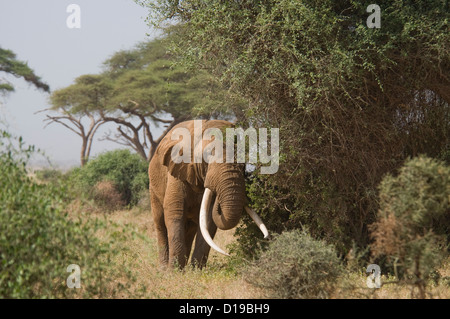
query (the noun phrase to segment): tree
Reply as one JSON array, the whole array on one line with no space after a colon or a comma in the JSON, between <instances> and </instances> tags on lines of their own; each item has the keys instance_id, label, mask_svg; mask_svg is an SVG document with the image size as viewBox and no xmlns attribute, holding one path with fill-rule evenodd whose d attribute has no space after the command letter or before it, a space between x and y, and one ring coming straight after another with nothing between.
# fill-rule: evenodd
<instances>
[{"instance_id":1,"label":"tree","mask_svg":"<svg viewBox=\"0 0 450 319\"><path fill-rule=\"evenodd\" d=\"M217 77L225 87L247 99L248 103L244 111L248 121L261 125L280 128L281 163L279 172L274 176L263 176L255 180L258 184L252 198L264 201L259 208L267 216L287 216L272 228L297 228L307 224L312 234L338 243L339 249L345 253L354 242L363 247L369 240L367 225L375 220L377 208L377 186L385 174L394 170L408 157L423 153L433 157L448 156L450 129L449 117L450 89L450 34L448 30L449 9L447 1L378 1L381 11L381 28L367 28L367 4L349 0L331 1L302 0L214 1L189 0L185 1L160 0L156 1L137 0L150 9L150 19L155 25L164 26L178 21L182 28L171 28L171 32L182 33L183 40L174 44L174 51L184 58L186 64L206 70Z\"/></svg>"},{"instance_id":2,"label":"tree","mask_svg":"<svg viewBox=\"0 0 450 319\"><path fill-rule=\"evenodd\" d=\"M175 78L171 68L172 62L166 54L165 48L159 39L148 43L141 43L132 50L118 52L104 63L105 68L104 76L111 78L114 82L114 91L111 97L111 102L102 109L104 120L118 124L116 135L108 134L105 138L133 148L144 159L149 160L164 134L174 126L189 116L190 105L184 105L175 100L180 92L173 87L177 85L185 85L184 78ZM151 125L157 126L163 123L166 127L160 138L154 138L150 128ZM164 114L170 115L171 119L164 119L160 117Z\"/></svg>"},{"instance_id":3,"label":"tree","mask_svg":"<svg viewBox=\"0 0 450 319\"><path fill-rule=\"evenodd\" d=\"M56 111L59 115L47 115L46 121L48 122L46 126L52 123L58 123L69 129L81 137L82 142L80 158L81 166L85 165L89 158L94 137L98 129L105 121L99 114L98 109L106 103L106 99L112 88L110 83L100 76L96 75L85 75L77 78L72 86L53 92L50 98L52 108L43 111ZM87 125L85 119L89 119Z\"/></svg>"},{"instance_id":4,"label":"tree","mask_svg":"<svg viewBox=\"0 0 450 319\"><path fill-rule=\"evenodd\" d=\"M65 119L71 121L77 128L77 132L83 139L82 157L87 158L89 153L83 152L85 144L89 151L93 136L100 125L107 122L117 124L117 133L108 132L103 138L131 147L143 158L149 161L164 135L174 126L182 121L195 116L206 117L213 115L221 116L223 101L218 93L216 100L210 97L217 92L224 94L216 82L212 81L205 73L195 74L175 64L175 58L167 53L164 38L147 42L141 43L131 50L120 51L111 56L104 64L104 71L97 75L85 75L76 79L74 84L54 92L51 99L53 110L63 113L63 118L48 118L53 121ZM80 123L79 118L74 121L75 115L91 117L91 126L89 130L85 130ZM159 127L163 125L163 132L156 138L152 129ZM82 131L92 132L92 135L84 135ZM217 102L213 108L213 101Z\"/></svg>"},{"instance_id":5,"label":"tree","mask_svg":"<svg viewBox=\"0 0 450 319\"><path fill-rule=\"evenodd\" d=\"M109 134L105 138L131 147L145 159L150 160L160 141L169 130L178 123L193 117L223 116L225 108L221 97L224 93L219 84L204 72L195 72L182 67L176 63L176 57L168 53L167 48L168 39L164 38L138 44L133 50L117 52L104 63L104 76L111 78L114 82L114 90L110 102L102 112L109 112L110 116L104 116L104 120L118 124L116 135ZM164 130L158 137L154 137L150 127L158 127L164 124Z\"/></svg>"},{"instance_id":6,"label":"tree","mask_svg":"<svg viewBox=\"0 0 450 319\"><path fill-rule=\"evenodd\" d=\"M61 108L60 112L61 114L56 116L52 115L47 115L47 119L43 120L48 122L46 126L52 123L58 123L69 129L81 137L82 141L81 151L80 158L81 166L84 166L87 162L90 156L92 144L95 134L100 126L105 122L102 118L96 118L96 116L88 111L80 114L73 114L65 109ZM84 118L88 117L90 121L89 126L85 126L84 119Z\"/></svg>"},{"instance_id":7,"label":"tree","mask_svg":"<svg viewBox=\"0 0 450 319\"><path fill-rule=\"evenodd\" d=\"M33 70L29 67L27 63L17 60L16 56L17 55L10 50L4 49L0 47L0 72L4 72L12 75L19 78L22 78L26 81L32 84L37 88L42 90L46 92L50 92L49 86L40 79L40 77L36 76ZM0 82L0 93L10 92L14 91L14 87L9 83L3 79Z\"/></svg>"}]
</instances>

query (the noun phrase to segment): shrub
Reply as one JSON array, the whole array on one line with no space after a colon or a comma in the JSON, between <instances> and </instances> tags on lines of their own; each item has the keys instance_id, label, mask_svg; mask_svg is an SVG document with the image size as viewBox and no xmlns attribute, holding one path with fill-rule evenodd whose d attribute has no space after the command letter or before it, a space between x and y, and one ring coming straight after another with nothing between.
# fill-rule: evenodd
<instances>
[{"instance_id":1,"label":"shrub","mask_svg":"<svg viewBox=\"0 0 450 319\"><path fill-rule=\"evenodd\" d=\"M24 161L16 159L12 154L17 153L21 154L20 158L28 158L33 149L11 152L0 148L0 298L51 298L72 297L79 293L79 289L68 289L66 282L68 276L67 267L71 264L78 264L81 269L81 293L88 297L111 296L114 286L111 282L110 271L113 269L108 262L114 254L108 244L100 242L95 236L96 229L101 225L97 223L84 223L70 219L64 211L66 190L51 184L43 185L38 184L28 177ZM0 137L0 147L4 145Z\"/></svg>"},{"instance_id":2,"label":"shrub","mask_svg":"<svg viewBox=\"0 0 450 319\"><path fill-rule=\"evenodd\" d=\"M109 181L100 181L94 186L93 193L93 197L96 203L100 205L103 208L112 211L119 209L124 206L125 206L125 202L122 198L122 196L118 191L116 186L113 182Z\"/></svg>"},{"instance_id":3,"label":"shrub","mask_svg":"<svg viewBox=\"0 0 450 319\"><path fill-rule=\"evenodd\" d=\"M78 188L92 197L95 193L95 187L101 182L107 181L113 184L115 189L121 195L121 200L127 205L135 205L139 200L139 196L143 190L148 189L149 183L147 172L148 170L148 163L141 159L137 154L133 154L128 150L116 150L101 154L96 158L88 162L84 167L74 170L72 174L75 183Z\"/></svg>"},{"instance_id":4,"label":"shrub","mask_svg":"<svg viewBox=\"0 0 450 319\"><path fill-rule=\"evenodd\" d=\"M437 269L446 253L446 248L450 242L450 166L446 166L443 162L426 157L422 156L407 161L400 170L398 176L387 175L380 184L380 208L378 212L378 219L371 227L371 235L373 239L372 254L376 257L386 256L388 265L395 266L399 276L403 279L409 279L423 290L424 280L428 279Z\"/></svg>"},{"instance_id":5,"label":"shrub","mask_svg":"<svg viewBox=\"0 0 450 319\"><path fill-rule=\"evenodd\" d=\"M268 291L268 297L275 298L291 299L298 298L326 298L333 291L336 280L341 273L343 269L338 258L334 247L323 242L313 239L306 231L294 230L295 231L284 232L271 242L268 249L262 253L260 258L249 265L245 272L245 278L251 283Z\"/></svg>"}]
</instances>

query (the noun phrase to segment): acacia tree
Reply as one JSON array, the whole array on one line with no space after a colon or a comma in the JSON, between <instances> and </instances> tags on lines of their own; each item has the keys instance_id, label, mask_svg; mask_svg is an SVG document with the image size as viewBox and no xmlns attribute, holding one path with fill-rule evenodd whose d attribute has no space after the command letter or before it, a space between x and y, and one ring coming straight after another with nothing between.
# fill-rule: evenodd
<instances>
[{"instance_id":1,"label":"acacia tree","mask_svg":"<svg viewBox=\"0 0 450 319\"><path fill-rule=\"evenodd\" d=\"M62 119L71 121L77 128L77 134L83 138L82 156L86 157L90 154L83 151L85 143L89 152L93 136L100 125L107 123L116 123L116 132L107 132L103 138L132 148L143 158L149 161L152 157L160 141L171 128L182 121L194 117L206 117L223 115L223 105L224 101L221 97L225 92L205 73L188 72L185 68L176 65L174 57L166 52L165 40L161 39L138 44L134 49L117 52L105 61L103 73L96 75L85 75L76 79L74 84L53 93L51 101L53 106L52 110L61 112L63 118L53 117L47 119L60 123ZM75 116L88 116L92 119L90 129L85 129L78 120L74 121ZM157 137L153 129L162 127L162 131ZM83 135L82 131L92 133Z\"/></svg>"},{"instance_id":2,"label":"acacia tree","mask_svg":"<svg viewBox=\"0 0 450 319\"><path fill-rule=\"evenodd\" d=\"M43 120L47 122L46 126L52 123L57 123L62 125L81 137L82 141L80 156L80 160L82 168L86 164L90 156L91 149L93 140L96 133L98 129L105 121L101 118L96 117L95 115L88 111L82 113L74 114L70 112L65 109L61 108L59 111L60 115L46 115L47 119ZM89 124L86 125L84 119L89 118Z\"/></svg>"},{"instance_id":3,"label":"acacia tree","mask_svg":"<svg viewBox=\"0 0 450 319\"><path fill-rule=\"evenodd\" d=\"M257 180L260 186L253 188L253 199L272 229L296 228L306 224L313 234L337 243L340 251L346 253L353 242L364 247L369 241L367 225L375 220L377 208L377 187L383 175L396 169L408 157L423 153L433 157L449 156L450 51L449 10L447 1L377 0L381 10L381 28L368 28L366 21L369 15L366 10L369 3L346 0L315 0L207 1L135 0L150 9L150 21L159 27L178 22L183 28L170 28L174 32L181 32L183 40L174 44L174 50L184 57L186 64L207 70L215 75L226 87L249 100L244 112L254 123L280 128L281 168L275 176L260 176Z\"/></svg>"},{"instance_id":4,"label":"acacia tree","mask_svg":"<svg viewBox=\"0 0 450 319\"><path fill-rule=\"evenodd\" d=\"M161 40L156 40L146 43L141 43L131 50L117 52L103 64L105 68L103 75L111 79L114 83L114 90L111 95L110 103L100 110L105 121L117 123L117 130L115 134L109 132L104 138L132 148L144 159L150 160L159 142L168 130L186 118L190 117L191 104L185 105L186 96L181 96L181 101L177 99L180 93L178 87L187 85L184 78L176 78L171 66L174 62L169 60ZM150 127L157 127L161 124L165 126L163 132L159 138L154 137ZM162 118L163 113L167 116Z\"/></svg>"},{"instance_id":5,"label":"acacia tree","mask_svg":"<svg viewBox=\"0 0 450 319\"><path fill-rule=\"evenodd\" d=\"M74 84L67 88L54 91L49 99L53 107L43 111L50 111L46 118L47 126L52 123L57 123L62 125L78 135L82 140L80 156L81 167L85 165L89 158L94 137L98 129L105 121L100 115L98 111L107 101L109 95L112 89L111 83L102 77L97 75L84 75L77 78Z\"/></svg>"},{"instance_id":6,"label":"acacia tree","mask_svg":"<svg viewBox=\"0 0 450 319\"><path fill-rule=\"evenodd\" d=\"M50 92L49 86L40 79L40 77L36 76L33 70L24 62L17 60L15 53L10 50L4 49L0 47L0 72L4 72L12 75L19 78L22 78L26 81L32 84L37 88L42 90L46 92ZM14 87L4 79L0 79L0 93L4 93L14 91Z\"/></svg>"},{"instance_id":7,"label":"acacia tree","mask_svg":"<svg viewBox=\"0 0 450 319\"><path fill-rule=\"evenodd\" d=\"M117 134L108 134L105 138L131 147L145 159L150 160L164 135L175 125L189 118L225 117L230 114L226 107L224 96L226 92L212 77L205 72L197 72L177 64L176 56L168 52L167 46L173 39L164 38L141 43L131 50L121 51L115 54L104 63L104 75L114 81L114 90L110 102L104 110L112 115L103 117L106 121L118 123ZM156 138L152 132L151 128L163 126L163 132ZM240 104L236 99L235 103Z\"/></svg>"}]
</instances>

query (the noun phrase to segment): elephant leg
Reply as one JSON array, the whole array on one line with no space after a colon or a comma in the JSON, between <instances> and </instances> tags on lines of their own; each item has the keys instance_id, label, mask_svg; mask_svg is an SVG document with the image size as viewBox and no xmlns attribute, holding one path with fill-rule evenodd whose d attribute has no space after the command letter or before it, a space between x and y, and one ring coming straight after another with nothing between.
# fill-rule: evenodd
<instances>
[{"instance_id":1,"label":"elephant leg","mask_svg":"<svg viewBox=\"0 0 450 319\"><path fill-rule=\"evenodd\" d=\"M167 230L167 234L169 246L169 265L183 268L186 264L188 256L187 257L186 234L186 225L187 219L185 215L185 193L184 184L180 181L170 176L168 182L164 200L164 220Z\"/></svg>"},{"instance_id":2,"label":"elephant leg","mask_svg":"<svg viewBox=\"0 0 450 319\"><path fill-rule=\"evenodd\" d=\"M186 264L188 256L187 257L186 236L186 231L185 226L186 222L181 218L177 218L173 217L166 218L166 225L168 233L169 249L169 265L176 266L180 268L184 268Z\"/></svg>"},{"instance_id":3,"label":"elephant leg","mask_svg":"<svg viewBox=\"0 0 450 319\"><path fill-rule=\"evenodd\" d=\"M151 193L151 209L153 217L157 238L158 248L159 261L161 266L167 266L169 259L169 248L167 230L164 219L164 212L163 207L158 198Z\"/></svg>"},{"instance_id":4,"label":"elephant leg","mask_svg":"<svg viewBox=\"0 0 450 319\"><path fill-rule=\"evenodd\" d=\"M199 227L197 227L197 232L194 250L192 255L191 262L192 266L199 267L200 269L206 266L206 264L210 251L210 247L205 240L202 235ZM210 218L207 227L208 231L212 239L216 235L217 227Z\"/></svg>"}]
</instances>

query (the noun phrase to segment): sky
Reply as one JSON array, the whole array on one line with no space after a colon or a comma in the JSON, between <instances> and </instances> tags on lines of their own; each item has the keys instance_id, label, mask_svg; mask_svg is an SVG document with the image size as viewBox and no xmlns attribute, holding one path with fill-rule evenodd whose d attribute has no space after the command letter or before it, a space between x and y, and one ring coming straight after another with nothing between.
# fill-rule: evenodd
<instances>
[{"instance_id":1,"label":"sky","mask_svg":"<svg viewBox=\"0 0 450 319\"><path fill-rule=\"evenodd\" d=\"M65 87L73 83L74 79L83 74L94 74L102 71L102 63L115 52L133 48L137 43L157 37L158 32L150 28L144 19L148 16L148 9L141 7L131 0L0 0L0 47L11 50L16 53L19 60L26 62L43 81L50 85L52 91ZM0 73L0 79L5 79L14 85L15 91L0 99L0 119L7 123L9 132L22 137L24 141L44 151L55 167L65 168L79 164L80 160L81 138L60 124L54 123L45 128L45 112L35 113L50 107L48 94L36 89L25 81ZM90 156L113 149L122 147L112 142L98 140L109 130L115 130L114 126L105 126L97 132ZM73 11L66 12L69 4L77 4L80 9L80 28L69 28L67 22Z\"/></svg>"}]
</instances>

